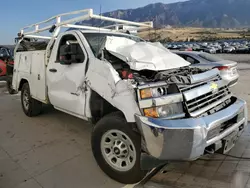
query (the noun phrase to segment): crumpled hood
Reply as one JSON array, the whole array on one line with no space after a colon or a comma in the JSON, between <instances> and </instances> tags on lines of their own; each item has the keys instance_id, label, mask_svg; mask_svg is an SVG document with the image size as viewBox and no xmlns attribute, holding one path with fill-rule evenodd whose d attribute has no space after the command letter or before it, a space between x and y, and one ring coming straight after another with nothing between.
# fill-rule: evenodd
<instances>
[{"instance_id":1,"label":"crumpled hood","mask_svg":"<svg viewBox=\"0 0 250 188\"><path fill-rule=\"evenodd\" d=\"M112 37L108 36L105 44L105 48L113 55L127 63L131 69L139 71L144 69L157 71L164 70L173 69L190 65L191 64L179 56L169 51L169 50L159 43L140 42L136 42L132 40L128 39L124 37L116 37L112 36Z\"/></svg>"}]
</instances>

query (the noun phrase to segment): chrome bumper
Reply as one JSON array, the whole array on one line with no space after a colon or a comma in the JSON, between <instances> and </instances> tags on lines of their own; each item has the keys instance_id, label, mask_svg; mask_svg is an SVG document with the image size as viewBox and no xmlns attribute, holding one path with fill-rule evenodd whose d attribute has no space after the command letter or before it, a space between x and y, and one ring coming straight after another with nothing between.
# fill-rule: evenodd
<instances>
[{"instance_id":1,"label":"chrome bumper","mask_svg":"<svg viewBox=\"0 0 250 188\"><path fill-rule=\"evenodd\" d=\"M136 121L137 125L143 136L145 143L145 148L149 155L161 160L194 160L198 158L204 154L205 148L219 142L225 137L229 135L243 125L244 125L244 130L247 126L247 106L245 101L237 99L233 104L226 108L214 114L205 117L173 120L159 119L150 118L138 115L136 115ZM238 114L242 114L242 118L228 128L212 137L208 135L211 134L212 130L216 130L216 128L220 128L220 126L238 115Z\"/></svg>"}]
</instances>

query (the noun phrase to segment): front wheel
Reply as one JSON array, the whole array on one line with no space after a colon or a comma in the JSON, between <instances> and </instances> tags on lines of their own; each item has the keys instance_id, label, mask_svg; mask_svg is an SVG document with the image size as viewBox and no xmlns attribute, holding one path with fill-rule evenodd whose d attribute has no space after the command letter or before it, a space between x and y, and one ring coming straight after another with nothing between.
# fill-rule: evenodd
<instances>
[{"instance_id":1,"label":"front wheel","mask_svg":"<svg viewBox=\"0 0 250 188\"><path fill-rule=\"evenodd\" d=\"M23 110L26 115L30 117L36 116L40 114L42 109L42 104L41 102L36 100L31 97L29 84L28 83L24 83L24 84L21 91L21 101Z\"/></svg>"},{"instance_id":2,"label":"front wheel","mask_svg":"<svg viewBox=\"0 0 250 188\"><path fill-rule=\"evenodd\" d=\"M140 181L146 175L146 171L141 170L140 166L141 146L141 138L139 134L132 130L132 127L126 121L122 114L118 113L113 113L106 116L97 123L93 130L92 135L91 144L92 142L92 150L95 158L97 162L100 167L108 176L117 181L121 183L128 184L136 183Z\"/></svg>"}]
</instances>

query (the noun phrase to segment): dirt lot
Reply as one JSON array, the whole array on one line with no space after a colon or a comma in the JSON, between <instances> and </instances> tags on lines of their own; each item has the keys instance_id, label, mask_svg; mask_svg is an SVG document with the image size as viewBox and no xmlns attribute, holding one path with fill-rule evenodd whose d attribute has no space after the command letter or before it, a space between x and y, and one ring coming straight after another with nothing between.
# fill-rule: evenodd
<instances>
[{"instance_id":1,"label":"dirt lot","mask_svg":"<svg viewBox=\"0 0 250 188\"><path fill-rule=\"evenodd\" d=\"M165 39L167 38L172 40L173 41L180 41L195 40L200 40L219 39L224 39L241 38L245 35L243 33L246 31L242 30L238 30L234 29L230 30L221 29L203 28L199 28L188 27L184 28L168 28L156 30L145 31L140 33L140 37L147 39L153 39L159 36L160 39Z\"/></svg>"},{"instance_id":2,"label":"dirt lot","mask_svg":"<svg viewBox=\"0 0 250 188\"><path fill-rule=\"evenodd\" d=\"M129 188L135 187L131 185L122 185L110 179L101 171L93 158L90 145L91 125L79 119L55 110L50 107L46 107L43 114L39 117L31 118L26 117L23 113L21 107L19 94L15 95L8 95L4 87L4 83L0 81L0 188L80 188L84 187L93 188L120 188L124 187ZM145 188L174 188L178 187L187 188L220 188L224 187L239 188L250 188L250 162L242 159L235 159L228 157L218 155L214 155L212 159L187 163L172 163L154 177L151 182L147 183ZM233 88L233 92L238 96L248 101L248 106L250 110L250 63L246 59L245 63L239 63L239 70L241 77L239 83ZM242 157L250 157L250 135L248 130L240 139L230 154ZM241 56L242 59L248 58Z\"/></svg>"}]
</instances>

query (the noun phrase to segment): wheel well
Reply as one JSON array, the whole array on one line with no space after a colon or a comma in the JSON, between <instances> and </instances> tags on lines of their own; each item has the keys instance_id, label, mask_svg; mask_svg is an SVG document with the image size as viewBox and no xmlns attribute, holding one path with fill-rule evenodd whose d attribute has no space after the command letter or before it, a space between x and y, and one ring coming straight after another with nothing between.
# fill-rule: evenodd
<instances>
[{"instance_id":1,"label":"wheel well","mask_svg":"<svg viewBox=\"0 0 250 188\"><path fill-rule=\"evenodd\" d=\"M92 90L90 100L90 108L92 116L92 123L96 123L103 117L108 114L119 111L121 110L119 110L104 99L97 93L96 92Z\"/></svg>"},{"instance_id":2,"label":"wheel well","mask_svg":"<svg viewBox=\"0 0 250 188\"><path fill-rule=\"evenodd\" d=\"M21 79L19 86L18 91L20 91L25 83L27 83L29 82L25 79Z\"/></svg>"}]
</instances>

